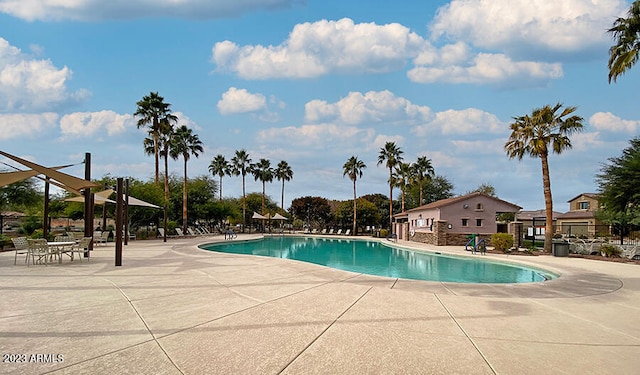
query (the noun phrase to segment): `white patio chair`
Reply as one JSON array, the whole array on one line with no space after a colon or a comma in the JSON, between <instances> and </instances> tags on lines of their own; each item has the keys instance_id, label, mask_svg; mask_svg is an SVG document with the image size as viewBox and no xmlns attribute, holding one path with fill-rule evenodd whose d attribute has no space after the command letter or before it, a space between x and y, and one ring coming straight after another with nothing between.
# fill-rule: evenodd
<instances>
[{"instance_id":1,"label":"white patio chair","mask_svg":"<svg viewBox=\"0 0 640 375\"><path fill-rule=\"evenodd\" d=\"M15 248L14 266L17 262L17 258L18 254L25 254L25 263L29 262L28 261L29 255L29 251L27 239L26 237L16 237L11 239Z\"/></svg>"},{"instance_id":2,"label":"white patio chair","mask_svg":"<svg viewBox=\"0 0 640 375\"><path fill-rule=\"evenodd\" d=\"M38 263L47 265L47 259L50 254L48 245L46 239L27 239L29 250L32 260L32 264Z\"/></svg>"},{"instance_id":3,"label":"white patio chair","mask_svg":"<svg viewBox=\"0 0 640 375\"><path fill-rule=\"evenodd\" d=\"M69 252L70 257L72 262L74 259L74 254L78 253L78 258L81 260L86 250L89 249L90 244L92 240L92 237L82 237L77 244L73 246ZM87 258L88 262L89 258Z\"/></svg>"}]
</instances>

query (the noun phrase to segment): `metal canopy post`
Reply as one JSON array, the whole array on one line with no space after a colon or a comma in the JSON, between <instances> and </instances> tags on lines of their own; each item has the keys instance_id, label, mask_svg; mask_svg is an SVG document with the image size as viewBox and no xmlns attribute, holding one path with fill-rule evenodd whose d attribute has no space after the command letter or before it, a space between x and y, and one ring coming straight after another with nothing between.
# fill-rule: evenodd
<instances>
[{"instance_id":1,"label":"metal canopy post","mask_svg":"<svg viewBox=\"0 0 640 375\"><path fill-rule=\"evenodd\" d=\"M116 202L116 212L115 245L115 266L122 266L122 246L123 212L123 179L118 177L117 181Z\"/></svg>"}]
</instances>

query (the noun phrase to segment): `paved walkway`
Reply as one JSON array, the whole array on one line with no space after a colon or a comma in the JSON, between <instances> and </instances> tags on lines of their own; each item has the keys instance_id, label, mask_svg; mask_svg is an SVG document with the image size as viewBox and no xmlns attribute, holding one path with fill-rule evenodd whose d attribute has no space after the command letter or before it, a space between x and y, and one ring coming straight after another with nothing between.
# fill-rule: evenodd
<instances>
[{"instance_id":1,"label":"paved walkway","mask_svg":"<svg viewBox=\"0 0 640 375\"><path fill-rule=\"evenodd\" d=\"M362 275L294 261L200 251L195 245L222 237L158 241L133 241L124 249L123 266L114 267L114 244L95 248L90 259L46 266L13 265L13 253L0 253L0 348L3 355L0 373L31 374L47 373L62 374L372 374L638 374L640 370L640 266L571 258L506 256L489 254L485 256L542 266L563 274L559 279L537 284L487 285L410 281ZM464 253L460 248L450 247L436 251ZM18 360L26 363L5 363Z\"/></svg>"}]
</instances>

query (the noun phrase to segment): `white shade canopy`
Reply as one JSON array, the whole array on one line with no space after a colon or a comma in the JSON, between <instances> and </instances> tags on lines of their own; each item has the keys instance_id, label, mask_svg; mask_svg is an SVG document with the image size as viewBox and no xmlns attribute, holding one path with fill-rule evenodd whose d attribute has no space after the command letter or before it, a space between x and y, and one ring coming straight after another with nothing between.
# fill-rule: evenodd
<instances>
[{"instance_id":1,"label":"white shade canopy","mask_svg":"<svg viewBox=\"0 0 640 375\"><path fill-rule=\"evenodd\" d=\"M260 214L254 211L252 218L253 219L267 219L267 217Z\"/></svg>"}]
</instances>

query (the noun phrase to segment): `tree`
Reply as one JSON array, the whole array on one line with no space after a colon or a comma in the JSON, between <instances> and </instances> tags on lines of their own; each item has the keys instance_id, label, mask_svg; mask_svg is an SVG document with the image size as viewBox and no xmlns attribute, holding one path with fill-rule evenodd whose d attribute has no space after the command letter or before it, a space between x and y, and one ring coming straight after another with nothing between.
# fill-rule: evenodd
<instances>
[{"instance_id":1,"label":"tree","mask_svg":"<svg viewBox=\"0 0 640 375\"><path fill-rule=\"evenodd\" d=\"M402 156L403 152L394 142L386 142L385 146L381 148L379 153L377 166L383 164L389 169L389 187L390 191L389 198L389 221L390 235L393 231L392 225L393 215L393 199L392 195L393 191L393 168L404 160Z\"/></svg>"},{"instance_id":2,"label":"tree","mask_svg":"<svg viewBox=\"0 0 640 375\"><path fill-rule=\"evenodd\" d=\"M361 228L366 225L378 224L380 220L381 216L380 212L375 204L361 197L357 199L357 219L356 226ZM353 214L352 210L353 204L351 201L344 201L339 203L336 209L336 220L339 225L349 225L353 220ZM385 203L386 205L386 198Z\"/></svg>"},{"instance_id":3,"label":"tree","mask_svg":"<svg viewBox=\"0 0 640 375\"><path fill-rule=\"evenodd\" d=\"M187 194L188 189L187 186L188 177L187 172L187 164L191 155L198 157L200 152L204 152L201 142L197 134L194 134L192 130L184 125L175 130L171 143L170 155L175 161L181 156L184 162L183 204L183 216L183 230L186 234L188 224L187 219L188 215L187 204L188 195Z\"/></svg>"},{"instance_id":4,"label":"tree","mask_svg":"<svg viewBox=\"0 0 640 375\"><path fill-rule=\"evenodd\" d=\"M302 220L309 227L318 227L323 225L331 218L331 208L327 199L322 197L317 197L307 196L294 199L292 201L289 211L293 216Z\"/></svg>"},{"instance_id":5,"label":"tree","mask_svg":"<svg viewBox=\"0 0 640 375\"><path fill-rule=\"evenodd\" d=\"M159 152L160 148L159 141L161 130L161 124L163 121L171 124L177 122L177 117L171 113L170 104L164 102L164 98L156 92L149 92L151 94L143 96L142 100L137 102L137 108L134 116L138 116L137 128L149 126L149 133L153 141L153 145L155 161L155 182L159 183ZM148 146L145 142L144 146L146 151Z\"/></svg>"},{"instance_id":6,"label":"tree","mask_svg":"<svg viewBox=\"0 0 640 375\"><path fill-rule=\"evenodd\" d=\"M610 57L608 63L609 72L608 77L609 83L613 80L615 83L619 76L623 74L627 71L638 61L640 49L640 1L636 0L631 5L629 9L627 18L619 18L613 23L613 27L607 31L613 35L615 43L609 50Z\"/></svg>"},{"instance_id":7,"label":"tree","mask_svg":"<svg viewBox=\"0 0 640 375\"><path fill-rule=\"evenodd\" d=\"M231 160L232 172L235 176L242 175L242 185L243 201L242 205L243 213L243 227L242 229L244 233L244 227L246 224L246 202L245 179L246 175L251 164L251 160L248 153L243 149L239 150L236 150L235 155Z\"/></svg>"},{"instance_id":8,"label":"tree","mask_svg":"<svg viewBox=\"0 0 640 375\"><path fill-rule=\"evenodd\" d=\"M418 184L419 188L419 199L418 206L425 204L425 202L423 199L423 188L425 181L431 179L435 176L435 172L430 159L426 158L426 156L420 156L415 163L412 164L413 174L415 180Z\"/></svg>"},{"instance_id":9,"label":"tree","mask_svg":"<svg viewBox=\"0 0 640 375\"><path fill-rule=\"evenodd\" d=\"M208 168L209 172L213 175L219 175L219 200L222 201L222 180L223 176L228 175L230 176L232 171L230 163L226 159L222 154L218 154L211 162Z\"/></svg>"},{"instance_id":10,"label":"tree","mask_svg":"<svg viewBox=\"0 0 640 375\"><path fill-rule=\"evenodd\" d=\"M542 166L543 191L545 201L546 219L544 251L551 251L551 247L553 232L553 206L548 161L549 151L559 154L572 147L569 136L583 130L583 118L573 114L577 107L566 107L559 113L563 105L559 103L552 107L548 105L534 110L531 115L526 115L514 118L515 122L510 125L512 132L504 147L509 158L516 158L520 160L527 154L533 158L540 158Z\"/></svg>"},{"instance_id":11,"label":"tree","mask_svg":"<svg viewBox=\"0 0 640 375\"><path fill-rule=\"evenodd\" d=\"M608 163L603 165L595 180L599 186L599 202L603 208L597 211L597 217L606 222L620 227L621 240L629 224L640 225L640 187L637 182L640 181L640 136L629 141L630 146L623 150L621 156L609 158Z\"/></svg>"},{"instance_id":12,"label":"tree","mask_svg":"<svg viewBox=\"0 0 640 375\"><path fill-rule=\"evenodd\" d=\"M353 235L357 235L357 223L356 225L357 210L356 180L362 177L363 171L367 167L365 163L356 156L351 156L343 166L343 177L348 175L351 181L353 181L353 192L354 196L353 201L353 224L352 229Z\"/></svg>"},{"instance_id":13,"label":"tree","mask_svg":"<svg viewBox=\"0 0 640 375\"><path fill-rule=\"evenodd\" d=\"M477 192L483 193L490 196L495 197L497 197L497 195L495 187L488 183L483 183L476 188L476 189L466 192L465 194L469 194Z\"/></svg>"},{"instance_id":14,"label":"tree","mask_svg":"<svg viewBox=\"0 0 640 375\"><path fill-rule=\"evenodd\" d=\"M405 212L405 195L406 189L410 182L413 181L413 170L410 164L401 162L397 165L395 169L395 173L393 177L395 186L401 188L401 212Z\"/></svg>"},{"instance_id":15,"label":"tree","mask_svg":"<svg viewBox=\"0 0 640 375\"><path fill-rule=\"evenodd\" d=\"M261 213L265 215L265 192L266 182L272 182L274 177L274 171L271 165L270 160L262 158L256 163L251 165L251 170L249 171L253 174L255 181L261 181L262 185L262 202Z\"/></svg>"},{"instance_id":16,"label":"tree","mask_svg":"<svg viewBox=\"0 0 640 375\"><path fill-rule=\"evenodd\" d=\"M282 160L278 164L275 170L275 176L277 179L282 181L281 204L281 208L284 212L284 187L285 181L290 181L293 176L293 171L289 165L286 161Z\"/></svg>"},{"instance_id":17,"label":"tree","mask_svg":"<svg viewBox=\"0 0 640 375\"><path fill-rule=\"evenodd\" d=\"M163 118L160 122L156 145L161 149L158 155L164 159L164 192L165 196L163 225L164 231L163 241L166 242L168 233L168 210L170 194L169 185L168 160L170 153L170 148L174 131L173 126L170 122ZM158 177L154 182L158 183ZM151 129L148 133L152 133Z\"/></svg>"}]
</instances>

